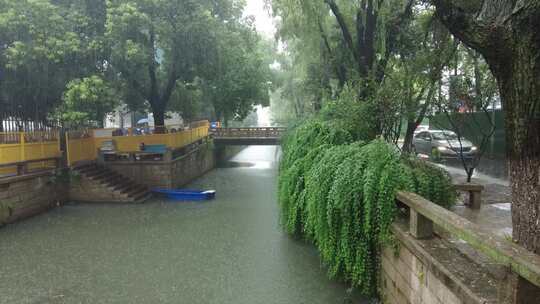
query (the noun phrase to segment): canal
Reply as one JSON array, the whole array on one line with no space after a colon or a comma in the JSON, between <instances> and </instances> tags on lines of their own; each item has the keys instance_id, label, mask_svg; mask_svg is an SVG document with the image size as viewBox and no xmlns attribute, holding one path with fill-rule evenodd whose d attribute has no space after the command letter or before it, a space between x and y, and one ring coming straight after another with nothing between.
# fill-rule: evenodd
<instances>
[{"instance_id":1,"label":"canal","mask_svg":"<svg viewBox=\"0 0 540 304\"><path fill-rule=\"evenodd\" d=\"M233 159L233 164L213 171L189 186L195 188L215 188L218 194L216 201L197 203L180 203L156 199L144 205L69 205L29 220L0 229L0 303L143 303L230 304L369 303L347 289L347 285L327 279L325 270L314 247L301 241L291 239L280 230L278 219L278 208L276 200L277 154L276 147L248 147Z\"/></svg>"}]
</instances>

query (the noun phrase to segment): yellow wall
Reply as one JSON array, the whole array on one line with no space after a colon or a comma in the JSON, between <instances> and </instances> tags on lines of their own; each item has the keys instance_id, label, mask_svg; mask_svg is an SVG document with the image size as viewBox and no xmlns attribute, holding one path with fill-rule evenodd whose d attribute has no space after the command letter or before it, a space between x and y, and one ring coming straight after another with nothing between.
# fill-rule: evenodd
<instances>
[{"instance_id":1,"label":"yellow wall","mask_svg":"<svg viewBox=\"0 0 540 304\"><path fill-rule=\"evenodd\" d=\"M199 127L193 129L181 131L176 133L160 134L133 136L119 136L91 137L79 139L67 139L68 157L68 165L72 165L81 161L89 161L97 159L98 149L102 146L103 142L110 141L114 141L117 152L135 152L140 151L140 146L143 142L146 145L165 145L170 148L174 149L183 147L203 138L208 136L208 132L209 124L207 123Z\"/></svg>"},{"instance_id":2,"label":"yellow wall","mask_svg":"<svg viewBox=\"0 0 540 304\"><path fill-rule=\"evenodd\" d=\"M67 134L66 136L67 150L67 157L68 165L70 166L75 163L82 161L93 160L97 159L97 149L95 146L95 142L93 137L84 138L80 139L69 139Z\"/></svg>"},{"instance_id":3,"label":"yellow wall","mask_svg":"<svg viewBox=\"0 0 540 304\"><path fill-rule=\"evenodd\" d=\"M60 146L58 140L28 143L24 142L24 133L19 134L20 143L0 144L0 164L5 164L39 159L59 157L61 156ZM0 168L0 175L16 173L16 166L10 167ZM51 165L44 162L45 163L36 163L29 166L29 170L47 167Z\"/></svg>"}]
</instances>

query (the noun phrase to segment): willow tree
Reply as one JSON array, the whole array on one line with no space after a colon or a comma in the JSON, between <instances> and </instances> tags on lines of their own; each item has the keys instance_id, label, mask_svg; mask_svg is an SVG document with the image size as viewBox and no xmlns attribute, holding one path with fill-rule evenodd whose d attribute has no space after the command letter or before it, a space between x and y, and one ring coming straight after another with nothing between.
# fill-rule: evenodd
<instances>
[{"instance_id":1,"label":"willow tree","mask_svg":"<svg viewBox=\"0 0 540 304\"><path fill-rule=\"evenodd\" d=\"M370 81L381 82L387 65L397 46L400 30L412 17L414 0L406 0L378 1L373 0L351 1L336 0L304 1L279 0L274 3L274 10L282 16L284 25L288 25L290 31L297 31L297 37L303 39L302 34L309 34L312 40L318 37L325 50L334 57L339 56L338 52L344 51L353 63L352 69L356 77L363 81L366 87ZM335 42L330 39L336 33L339 41ZM339 72L335 72L340 77L344 76ZM298 15L305 13L305 18ZM336 71L343 67L337 66ZM333 32L337 26L337 33ZM330 9L331 15L327 14Z\"/></svg>"},{"instance_id":2,"label":"willow tree","mask_svg":"<svg viewBox=\"0 0 540 304\"><path fill-rule=\"evenodd\" d=\"M369 108L374 109L370 116L377 116L379 123L373 125L373 130L369 132L372 137L384 133L387 121L386 116L390 111L387 105L378 102L377 96L380 86L384 80L388 64L393 57L400 40L401 30L413 17L414 0L395 0L387 1L365 0L360 1L330 0L309 1L305 0L273 0L272 4L275 14L281 17L280 35L287 41L300 41L295 43L305 57L318 59L318 63L326 67L319 70L320 76L319 87L325 87L327 83L334 84L326 95L338 96L345 83L350 83L358 92L357 103L370 104ZM324 78L331 74L330 82ZM318 57L313 56L314 52Z\"/></svg>"}]
</instances>

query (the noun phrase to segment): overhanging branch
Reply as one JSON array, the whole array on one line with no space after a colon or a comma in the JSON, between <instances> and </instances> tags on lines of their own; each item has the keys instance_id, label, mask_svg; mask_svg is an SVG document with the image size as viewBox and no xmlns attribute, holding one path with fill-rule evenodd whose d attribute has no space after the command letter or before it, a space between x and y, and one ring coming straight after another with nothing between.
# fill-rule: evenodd
<instances>
[{"instance_id":1,"label":"overhanging branch","mask_svg":"<svg viewBox=\"0 0 540 304\"><path fill-rule=\"evenodd\" d=\"M359 62L359 56L357 53L356 48L354 44L352 36L344 17L341 12L334 0L324 0L329 6L336 19L341 30L345 42L351 51L356 61Z\"/></svg>"},{"instance_id":2,"label":"overhanging branch","mask_svg":"<svg viewBox=\"0 0 540 304\"><path fill-rule=\"evenodd\" d=\"M451 33L467 45L479 51L487 57L494 52L499 51L504 44L503 40L505 36L505 30L503 24L495 22L496 18L489 19L485 17L485 11L481 8L485 5L478 5L477 1L473 1L466 6L479 8L477 10L467 9L459 5L454 1L450 0L431 0L436 8L436 15L441 22L448 28ZM479 13L484 15L484 19L478 19Z\"/></svg>"}]
</instances>

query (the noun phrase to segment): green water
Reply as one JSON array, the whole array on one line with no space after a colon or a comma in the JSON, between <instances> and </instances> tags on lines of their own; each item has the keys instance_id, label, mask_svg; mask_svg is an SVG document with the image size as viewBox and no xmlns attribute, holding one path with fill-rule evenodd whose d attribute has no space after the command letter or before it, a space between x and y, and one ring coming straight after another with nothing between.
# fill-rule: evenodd
<instances>
[{"instance_id":1,"label":"green water","mask_svg":"<svg viewBox=\"0 0 540 304\"><path fill-rule=\"evenodd\" d=\"M236 160L243 166L217 169L195 182L191 188L215 188L219 194L215 201L200 203L183 203L155 200L143 205L70 205L20 223L0 229L0 303L143 303L230 304L365 303L358 296L349 294L346 285L328 280L314 246L287 237L279 228L276 198L276 147L249 147L237 156ZM254 166L245 166L248 161Z\"/></svg>"}]
</instances>

